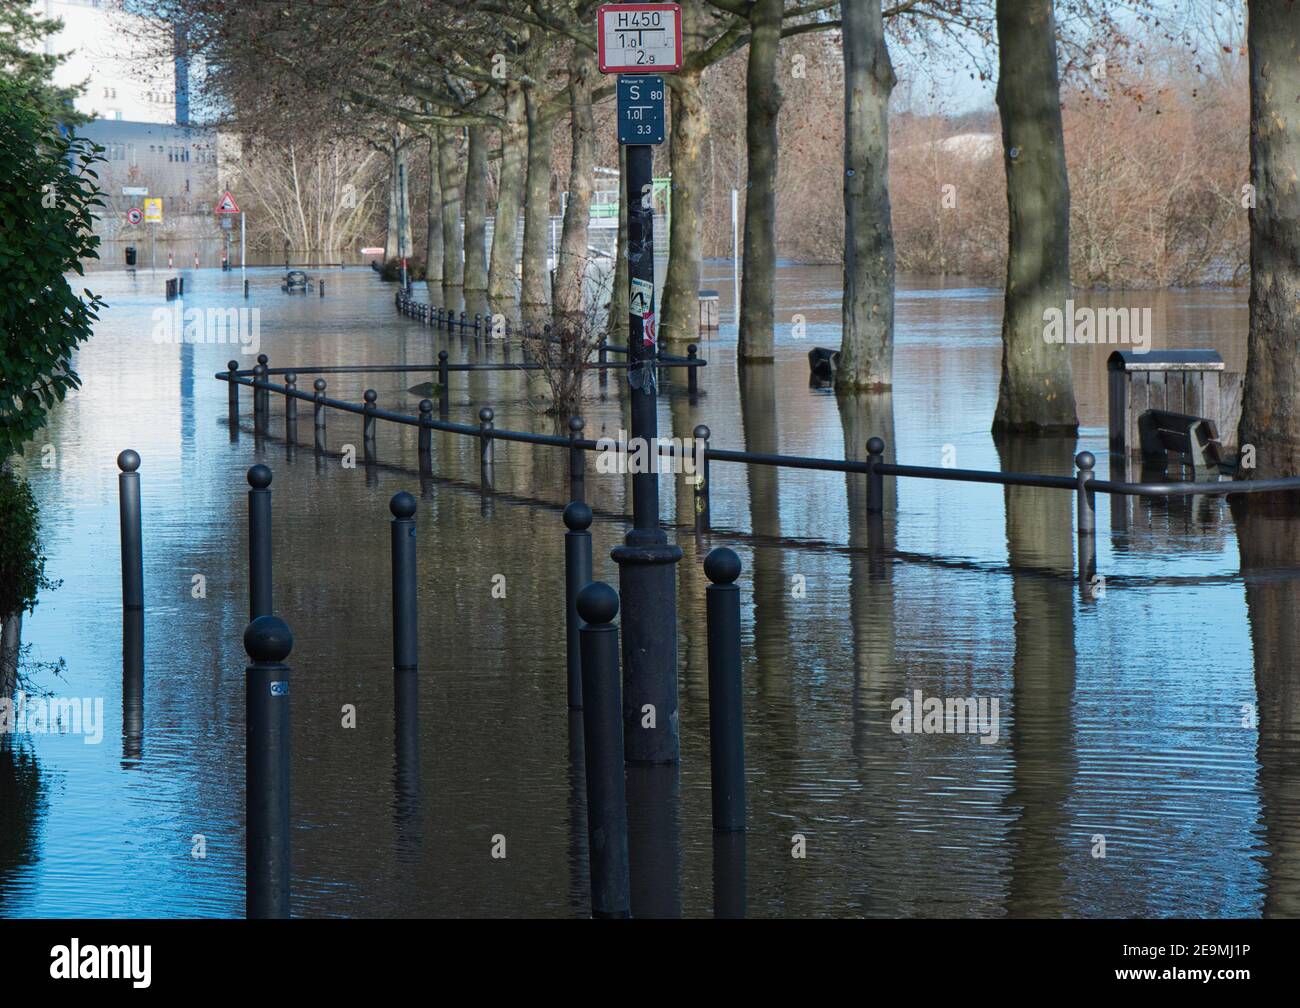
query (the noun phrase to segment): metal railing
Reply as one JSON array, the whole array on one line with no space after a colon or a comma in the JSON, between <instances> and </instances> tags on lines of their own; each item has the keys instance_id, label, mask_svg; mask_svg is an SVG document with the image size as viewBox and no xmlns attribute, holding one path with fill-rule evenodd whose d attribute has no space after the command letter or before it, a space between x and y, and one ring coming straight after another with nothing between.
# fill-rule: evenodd
<instances>
[{"instance_id":1,"label":"metal railing","mask_svg":"<svg viewBox=\"0 0 1300 1008\"><path fill-rule=\"evenodd\" d=\"M1080 576L1089 577L1095 572L1095 493L1153 497L1244 494L1300 491L1300 477L1246 481L1192 482L1126 482L1094 478L1095 456L1084 450L1075 456L1076 473L1072 476L906 465L884 462L885 441L875 436L867 440L865 461L760 453L710 447L710 428L702 424L695 427L691 439L662 440L654 448L655 455L697 459L700 465L693 475L695 530L699 535L711 530L711 464L715 462L858 474L866 476L866 510L870 528L883 514L885 476L1068 490L1076 495L1076 530L1080 545L1078 564ZM572 416L567 437L496 428L491 407L479 409L477 425L452 422L445 415L445 380L443 417L434 419L432 400L421 400L418 416L379 408L375 391L367 389L360 404L325 396L325 379L317 379L312 392L297 390L295 369L270 369L263 354L257 369L238 371L236 362L214 377L229 383L229 424L236 427L239 416L238 388L245 385L254 391L254 430L264 434L269 424L269 393L276 392L285 398L286 435L296 442L297 401L312 402L316 449L325 450L326 409L363 416L363 443L367 462L375 461L375 422L381 420L418 429L420 475L432 475L432 432L437 431L480 439L480 489L494 491L494 442L499 441L569 449L569 499L585 502L586 452L598 451L630 452L635 447L608 437L595 440L582 437L584 419ZM421 365L298 368L302 373L382 373L433 370ZM445 352L440 355L440 369L455 370L502 369L498 366L446 364ZM270 374L284 374L286 382L279 385L269 380ZM879 536L869 536L869 543L878 543Z\"/></svg>"}]
</instances>

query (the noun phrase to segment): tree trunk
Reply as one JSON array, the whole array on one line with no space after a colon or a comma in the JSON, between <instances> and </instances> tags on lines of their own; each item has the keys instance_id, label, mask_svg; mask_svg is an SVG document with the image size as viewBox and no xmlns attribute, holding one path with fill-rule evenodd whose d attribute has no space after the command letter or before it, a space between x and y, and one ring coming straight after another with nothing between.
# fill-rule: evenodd
<instances>
[{"instance_id":1,"label":"tree trunk","mask_svg":"<svg viewBox=\"0 0 1300 1008\"><path fill-rule=\"evenodd\" d=\"M487 126L471 125L468 129L467 165L464 192L464 285L466 297L472 294L482 295L487 289L486 228L485 224L487 173Z\"/></svg>"},{"instance_id":2,"label":"tree trunk","mask_svg":"<svg viewBox=\"0 0 1300 1008\"><path fill-rule=\"evenodd\" d=\"M443 273L443 284L448 287L461 287L464 282L464 261L462 255L462 244L458 233L464 178L464 163L457 149L459 128L445 127L440 130L439 153L439 168L442 193Z\"/></svg>"},{"instance_id":3,"label":"tree trunk","mask_svg":"<svg viewBox=\"0 0 1300 1008\"><path fill-rule=\"evenodd\" d=\"M585 47L575 45L569 71L571 127L571 159L561 244L557 258L554 298L554 325L557 332L580 331L585 312L584 285L588 261L588 233L593 192L594 126L592 107L592 85L596 70L596 55Z\"/></svg>"},{"instance_id":4,"label":"tree trunk","mask_svg":"<svg viewBox=\"0 0 1300 1008\"><path fill-rule=\"evenodd\" d=\"M502 151L494 219L494 229L488 285L488 293L491 309L495 313L514 315L518 290L517 273L517 225L523 192L527 137L527 126L523 88L512 82L507 87L505 102L505 121L500 131Z\"/></svg>"},{"instance_id":5,"label":"tree trunk","mask_svg":"<svg viewBox=\"0 0 1300 1008\"><path fill-rule=\"evenodd\" d=\"M17 685L18 660L20 652L21 638L22 612L0 617L0 701L12 697Z\"/></svg>"},{"instance_id":6,"label":"tree trunk","mask_svg":"<svg viewBox=\"0 0 1300 1008\"><path fill-rule=\"evenodd\" d=\"M1045 328L1047 309L1063 312L1070 293L1069 262L1069 196L1060 107L1052 0L998 0L999 76L996 99L1001 114L1009 219L1009 247L1002 333L1003 346L1001 384L993 427L994 431L1071 432L1078 426L1067 345L1047 342Z\"/></svg>"},{"instance_id":7,"label":"tree trunk","mask_svg":"<svg viewBox=\"0 0 1300 1008\"><path fill-rule=\"evenodd\" d=\"M744 234L744 267L737 354L741 360L760 361L772 360L774 343L774 299L776 244L776 189L778 150L777 125L782 99L777 73L784 0L757 0L750 13L752 30L749 48L746 90L747 120L747 189Z\"/></svg>"},{"instance_id":8,"label":"tree trunk","mask_svg":"<svg viewBox=\"0 0 1300 1008\"><path fill-rule=\"evenodd\" d=\"M425 247L426 269L426 284L431 304L440 306L442 298L442 285L443 251L441 221L441 209L442 199L438 163L438 146L436 130L429 138L428 157L428 198L426 214L426 243Z\"/></svg>"},{"instance_id":9,"label":"tree trunk","mask_svg":"<svg viewBox=\"0 0 1300 1008\"><path fill-rule=\"evenodd\" d=\"M629 324L628 319L627 234L628 217L627 202L626 148L620 144L619 149L619 218L615 258L612 266L608 320L605 331L607 341L616 345L627 345Z\"/></svg>"},{"instance_id":10,"label":"tree trunk","mask_svg":"<svg viewBox=\"0 0 1300 1008\"><path fill-rule=\"evenodd\" d=\"M520 306L523 320L539 326L546 322L548 311L547 240L549 222L552 138L552 123L544 114L542 106L544 96L531 87L526 90L526 110L528 126L528 152L525 194L524 231Z\"/></svg>"},{"instance_id":11,"label":"tree trunk","mask_svg":"<svg viewBox=\"0 0 1300 1008\"><path fill-rule=\"evenodd\" d=\"M1251 179L1256 203L1250 213L1250 279L1248 357L1238 444L1255 446L1255 468L1238 471L1241 478L1272 478L1300 474L1300 359L1295 350L1300 327L1300 187L1296 184L1300 153L1300 4L1296 0L1250 0L1248 34L1251 119Z\"/></svg>"},{"instance_id":12,"label":"tree trunk","mask_svg":"<svg viewBox=\"0 0 1300 1008\"><path fill-rule=\"evenodd\" d=\"M895 258L888 184L888 102L896 80L883 34L883 23L878 0L842 5L845 72L845 170L844 193L845 221L843 331L836 387L842 390L884 390L892 387ZM745 276L751 271L746 253Z\"/></svg>"},{"instance_id":13,"label":"tree trunk","mask_svg":"<svg viewBox=\"0 0 1300 1008\"><path fill-rule=\"evenodd\" d=\"M398 176L399 155L395 144L389 150L389 181L388 204L385 235L385 249L384 258L386 262L397 257L399 244L398 231L399 222L398 203L399 184ZM286 235L286 247L289 240Z\"/></svg>"}]
</instances>

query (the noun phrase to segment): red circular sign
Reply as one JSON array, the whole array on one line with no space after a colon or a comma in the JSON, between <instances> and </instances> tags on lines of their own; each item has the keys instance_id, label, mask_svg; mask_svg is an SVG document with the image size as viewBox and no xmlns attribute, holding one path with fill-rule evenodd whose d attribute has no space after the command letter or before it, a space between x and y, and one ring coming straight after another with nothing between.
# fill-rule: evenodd
<instances>
[{"instance_id":1,"label":"red circular sign","mask_svg":"<svg viewBox=\"0 0 1300 1008\"><path fill-rule=\"evenodd\" d=\"M141 210L137 208L132 208L127 211L126 218L128 223L133 224L138 224L142 222L143 218L143 214Z\"/></svg>"}]
</instances>

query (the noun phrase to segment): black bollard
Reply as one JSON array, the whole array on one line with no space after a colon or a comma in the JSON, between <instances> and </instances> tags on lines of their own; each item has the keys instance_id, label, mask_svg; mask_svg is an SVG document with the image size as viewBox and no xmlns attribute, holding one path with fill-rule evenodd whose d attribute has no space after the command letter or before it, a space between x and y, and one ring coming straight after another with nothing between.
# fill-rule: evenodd
<instances>
[{"instance_id":1,"label":"black bollard","mask_svg":"<svg viewBox=\"0 0 1300 1008\"><path fill-rule=\"evenodd\" d=\"M494 411L489 407L484 407L479 410L481 447L480 459L481 463L481 489L490 491L494 486L494 444L493 429Z\"/></svg>"},{"instance_id":2,"label":"black bollard","mask_svg":"<svg viewBox=\"0 0 1300 1008\"><path fill-rule=\"evenodd\" d=\"M621 678L619 667L619 631L611 623L619 609L618 595L608 584L594 582L584 587L577 597L577 613L584 622L580 630L584 712L583 721L592 912L595 918L625 918L630 916L627 814L623 749Z\"/></svg>"},{"instance_id":3,"label":"black bollard","mask_svg":"<svg viewBox=\"0 0 1300 1008\"><path fill-rule=\"evenodd\" d=\"M365 402L363 424L363 447L366 461L373 461L375 456L375 428L376 420L373 412L375 408L377 397L376 391L372 389L366 389L363 396Z\"/></svg>"},{"instance_id":4,"label":"black bollard","mask_svg":"<svg viewBox=\"0 0 1300 1008\"><path fill-rule=\"evenodd\" d=\"M249 599L250 621L272 614L272 589L271 492L272 472L266 465L256 464L247 471L247 481L251 488L248 494L249 510Z\"/></svg>"},{"instance_id":5,"label":"black bollard","mask_svg":"<svg viewBox=\"0 0 1300 1008\"><path fill-rule=\"evenodd\" d=\"M319 378L313 382L314 394L313 407L314 442L317 450L324 451L326 447L326 430L325 407L324 401L327 384L325 379Z\"/></svg>"},{"instance_id":6,"label":"black bollard","mask_svg":"<svg viewBox=\"0 0 1300 1008\"><path fill-rule=\"evenodd\" d=\"M243 281L243 295L246 300L249 296L249 281L245 278Z\"/></svg>"},{"instance_id":7,"label":"black bollard","mask_svg":"<svg viewBox=\"0 0 1300 1008\"><path fill-rule=\"evenodd\" d=\"M432 474L432 418L433 404L428 398L421 400L418 406L419 410L420 426L418 432L418 447L419 473L423 476Z\"/></svg>"},{"instance_id":8,"label":"black bollard","mask_svg":"<svg viewBox=\"0 0 1300 1008\"><path fill-rule=\"evenodd\" d=\"M574 501L585 501L585 450L575 443L580 440L585 424L581 416L572 416L569 421L569 457L570 499Z\"/></svg>"},{"instance_id":9,"label":"black bollard","mask_svg":"<svg viewBox=\"0 0 1300 1008\"><path fill-rule=\"evenodd\" d=\"M694 362L698 361L698 346L693 343L688 345L687 355L689 363L687 367L688 385L688 393L692 402L696 399L698 392L698 365Z\"/></svg>"},{"instance_id":10,"label":"black bollard","mask_svg":"<svg viewBox=\"0 0 1300 1008\"><path fill-rule=\"evenodd\" d=\"M119 470L120 541L121 553L122 598L123 608L129 610L143 610L143 598L142 524L139 467L141 463L139 453L127 448L116 457Z\"/></svg>"},{"instance_id":11,"label":"black bollard","mask_svg":"<svg viewBox=\"0 0 1300 1008\"><path fill-rule=\"evenodd\" d=\"M228 426L233 429L237 427L239 414L239 387L238 376L239 362L235 360L230 360L227 365L228 369Z\"/></svg>"},{"instance_id":12,"label":"black bollard","mask_svg":"<svg viewBox=\"0 0 1300 1008\"><path fill-rule=\"evenodd\" d=\"M712 550L704 560L704 572L712 583L706 590L706 612L708 644L709 708L713 829L721 831L745 830L745 804L743 717L740 635L740 590L734 583L741 570L741 561L734 551L723 547Z\"/></svg>"},{"instance_id":13,"label":"black bollard","mask_svg":"<svg viewBox=\"0 0 1300 1008\"><path fill-rule=\"evenodd\" d=\"M590 507L580 500L574 500L563 511L563 520L568 530L565 535L566 635L566 652L568 679L568 706L572 711L583 708L580 638L579 634L580 620L577 614L576 599L582 588L591 582L592 566L592 539L589 531L593 515Z\"/></svg>"},{"instance_id":14,"label":"black bollard","mask_svg":"<svg viewBox=\"0 0 1300 1008\"><path fill-rule=\"evenodd\" d=\"M704 450L696 456L700 459L700 470L695 475L694 494L695 516L695 530L697 534L707 533L710 529L710 479L711 475L708 457L708 443L711 433L708 426L702 424L695 427L693 433L695 439L704 442Z\"/></svg>"},{"instance_id":15,"label":"black bollard","mask_svg":"<svg viewBox=\"0 0 1300 1008\"><path fill-rule=\"evenodd\" d=\"M868 440L866 447L868 454L867 467L867 512L876 514L883 513L883 477L876 469L877 465L883 462L883 456L885 448L885 442L880 437L873 437Z\"/></svg>"},{"instance_id":16,"label":"black bollard","mask_svg":"<svg viewBox=\"0 0 1300 1008\"><path fill-rule=\"evenodd\" d=\"M283 663L292 649L293 637L284 621L269 614L251 621L244 631L244 646L250 660L246 674L246 916L251 919L286 918L290 916L290 727L289 668Z\"/></svg>"},{"instance_id":17,"label":"black bollard","mask_svg":"<svg viewBox=\"0 0 1300 1008\"><path fill-rule=\"evenodd\" d=\"M325 283L324 279L321 279L318 285L319 297L323 298L325 294Z\"/></svg>"},{"instance_id":18,"label":"black bollard","mask_svg":"<svg viewBox=\"0 0 1300 1008\"><path fill-rule=\"evenodd\" d=\"M390 499L391 523L391 547L395 721L399 757L418 742L418 625L416 559L416 498L403 490Z\"/></svg>"},{"instance_id":19,"label":"black bollard","mask_svg":"<svg viewBox=\"0 0 1300 1008\"><path fill-rule=\"evenodd\" d=\"M449 416L449 385L448 352L444 350L439 352L438 360L439 366L439 412L440 418L445 419Z\"/></svg>"},{"instance_id":20,"label":"black bollard","mask_svg":"<svg viewBox=\"0 0 1300 1008\"><path fill-rule=\"evenodd\" d=\"M257 365L254 369L254 411L255 429L258 433L265 434L268 426L269 418L269 390L264 387L268 380L269 358L265 353L257 355Z\"/></svg>"},{"instance_id":21,"label":"black bollard","mask_svg":"<svg viewBox=\"0 0 1300 1008\"><path fill-rule=\"evenodd\" d=\"M474 320L474 332L476 337L480 335L482 332L483 319L481 313L476 313Z\"/></svg>"},{"instance_id":22,"label":"black bollard","mask_svg":"<svg viewBox=\"0 0 1300 1008\"><path fill-rule=\"evenodd\" d=\"M1077 536L1082 537L1095 535L1095 494L1087 485L1094 475L1095 457L1091 452L1084 451L1077 454L1075 460L1077 468Z\"/></svg>"}]
</instances>

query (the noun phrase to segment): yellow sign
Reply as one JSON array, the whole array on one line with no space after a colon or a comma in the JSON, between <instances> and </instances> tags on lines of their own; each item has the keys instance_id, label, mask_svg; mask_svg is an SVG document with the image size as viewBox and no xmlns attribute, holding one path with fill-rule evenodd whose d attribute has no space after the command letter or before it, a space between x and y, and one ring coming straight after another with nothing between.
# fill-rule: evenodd
<instances>
[{"instance_id":1,"label":"yellow sign","mask_svg":"<svg viewBox=\"0 0 1300 1008\"><path fill-rule=\"evenodd\" d=\"M163 218L163 202L162 198L147 198L143 200L144 216L145 222L162 222Z\"/></svg>"}]
</instances>

